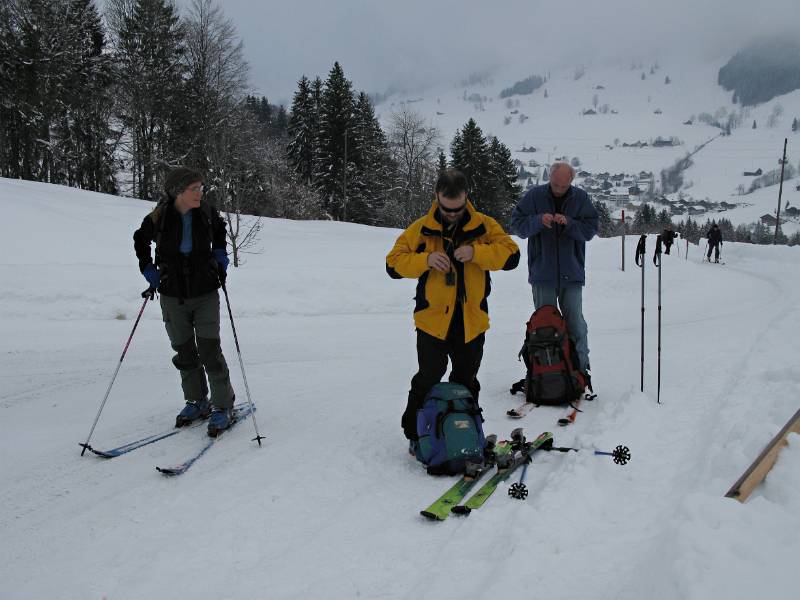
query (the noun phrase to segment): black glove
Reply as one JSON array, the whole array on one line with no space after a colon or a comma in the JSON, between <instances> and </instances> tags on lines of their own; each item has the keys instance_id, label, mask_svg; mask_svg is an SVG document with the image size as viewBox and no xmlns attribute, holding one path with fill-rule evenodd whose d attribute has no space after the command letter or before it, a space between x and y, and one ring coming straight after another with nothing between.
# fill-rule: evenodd
<instances>
[{"instance_id":1,"label":"black glove","mask_svg":"<svg viewBox=\"0 0 800 600\"><path fill-rule=\"evenodd\" d=\"M401 423L406 439L414 441L418 439L416 428L416 408L408 405L401 418Z\"/></svg>"}]
</instances>

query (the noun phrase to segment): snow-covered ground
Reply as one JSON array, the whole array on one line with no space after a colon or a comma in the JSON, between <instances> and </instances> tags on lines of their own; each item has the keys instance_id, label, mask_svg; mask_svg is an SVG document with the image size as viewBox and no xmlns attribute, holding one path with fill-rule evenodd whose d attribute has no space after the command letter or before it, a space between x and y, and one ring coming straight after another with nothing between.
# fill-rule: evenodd
<instances>
[{"instance_id":1,"label":"snow-covered ground","mask_svg":"<svg viewBox=\"0 0 800 600\"><path fill-rule=\"evenodd\" d=\"M701 249L691 245L688 256L663 257L662 405L656 404L656 271L647 260L646 393L639 393L639 270L619 268L620 239L594 239L589 245L585 310L589 324L594 380L599 396L569 429L556 429L556 409L538 408L523 421L508 421L504 411L519 401L508 394L509 385L523 374L516 357L531 304L524 268L495 274L490 306L492 322L480 375L487 430L504 436L521 423L530 436L551 429L558 444L608 450L621 442L631 448L633 460L624 468L588 452L538 455L527 476L532 493L524 503L507 498L505 486L473 515L432 524L418 514L453 481L429 476L407 454L399 419L416 362L411 314L415 281L391 281L384 272L384 258L398 231L335 223L265 220L260 253L229 275L229 289L249 383L265 445L255 446L251 422L238 426L181 478L165 479L153 467L173 464L204 442L202 427L110 461L78 455L142 302L138 294L145 286L133 254L131 235L152 204L36 183L0 180L2 258L0 298L0 480L0 569L3 599L270 598L419 598L680 599L790 597L796 586L794 567L800 548L800 436L791 436L773 471L746 504L723 498L725 492L798 407L800 368L796 363L800 325L800 283L795 275L800 248L724 244L725 265L701 264ZM101 448L169 427L183 402L159 308L148 305L92 441ZM240 400L245 393L227 320L222 340ZM627 256L631 259L636 238L628 238Z\"/></svg>"},{"instance_id":2,"label":"snow-covered ground","mask_svg":"<svg viewBox=\"0 0 800 600\"><path fill-rule=\"evenodd\" d=\"M798 168L797 148L800 143L800 133L791 132L792 119L800 117L800 90L787 94L759 106L746 108L731 103L732 95L716 84L720 63L683 64L672 61L650 62L632 70L630 63L584 65L582 77L575 79L577 68L548 69L530 65L528 71L510 67L497 72L486 84L454 87L449 83L414 97L393 97L376 108L385 127L389 125L392 113L405 106L420 113L441 131L441 144L447 149L455 134L472 117L487 135L495 135L512 150L513 157L527 164L532 159L545 166L559 157L579 158L581 169L595 174L603 172L637 174L641 171L653 172L656 186L660 186L660 172L713 138L717 138L692 157L693 164L684 174L684 194L697 200L742 204L742 208L710 213L692 219L727 218L735 224L756 222L763 214L775 214L778 198L777 184L742 197L736 193L740 184L748 188L754 177L744 177L743 172L778 170L785 137L788 141L788 161ZM498 98L501 90L531 75L550 72L550 79L531 95L513 95L514 108L507 107L507 100ZM698 118L704 112L724 123L730 113L741 117L742 124L726 137L718 137L720 129L700 122ZM800 206L799 178L785 181L782 206ZM659 137L677 137L683 144L672 147L622 147L623 143L649 142ZM789 235L800 229L798 222L788 221L782 228ZM583 115L583 111L609 105L607 114ZM464 92L485 97L487 101L478 103L464 100ZM777 108L781 113L770 126L770 117ZM537 152L519 152L523 146L537 148ZM520 114L530 117L520 124ZM687 217L683 215L674 217L675 222ZM693 125L683 124L693 117Z\"/></svg>"}]
</instances>

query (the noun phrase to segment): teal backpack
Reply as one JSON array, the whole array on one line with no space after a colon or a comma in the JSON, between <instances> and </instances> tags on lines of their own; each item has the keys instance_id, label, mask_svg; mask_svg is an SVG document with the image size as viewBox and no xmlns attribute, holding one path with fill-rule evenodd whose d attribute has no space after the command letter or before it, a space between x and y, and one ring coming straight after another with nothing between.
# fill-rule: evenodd
<instances>
[{"instance_id":1,"label":"teal backpack","mask_svg":"<svg viewBox=\"0 0 800 600\"><path fill-rule=\"evenodd\" d=\"M482 462L486 443L482 425L482 410L467 388L460 384L444 382L437 384L428 392L424 404L417 412L417 423L418 443L416 447L416 458L427 466L428 473L434 475L464 473L467 462Z\"/></svg>"}]
</instances>

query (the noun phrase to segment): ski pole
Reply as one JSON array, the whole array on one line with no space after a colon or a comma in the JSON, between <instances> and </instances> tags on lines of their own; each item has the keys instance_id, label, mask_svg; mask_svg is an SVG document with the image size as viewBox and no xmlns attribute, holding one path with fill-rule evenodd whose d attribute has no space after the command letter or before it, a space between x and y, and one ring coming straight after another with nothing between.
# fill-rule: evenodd
<instances>
[{"instance_id":1,"label":"ski pole","mask_svg":"<svg viewBox=\"0 0 800 600\"><path fill-rule=\"evenodd\" d=\"M661 324L662 306L661 301L662 279L662 242L660 234L656 241L656 246L653 258L653 261L658 270L658 344L657 348L658 352L657 365L657 403L660 403L661 362Z\"/></svg>"},{"instance_id":2,"label":"ski pole","mask_svg":"<svg viewBox=\"0 0 800 600\"><path fill-rule=\"evenodd\" d=\"M524 483L524 481L528 467L532 460L529 455L523 467L523 470L519 482L512 484L509 488L508 495L513 498L523 500L528 496L528 491Z\"/></svg>"},{"instance_id":3,"label":"ski pole","mask_svg":"<svg viewBox=\"0 0 800 600\"><path fill-rule=\"evenodd\" d=\"M619 445L611 452L597 450L593 450L593 454L596 456L611 456L616 464L623 466L630 461L631 455L629 448L627 446ZM555 451L565 453L572 451L576 452L586 448L564 447L551 447L542 449L546 451Z\"/></svg>"},{"instance_id":4,"label":"ski pole","mask_svg":"<svg viewBox=\"0 0 800 600\"><path fill-rule=\"evenodd\" d=\"M221 281L225 297L230 320L234 337L235 344L242 373L248 401L256 435L257 436L250 441L257 441L260 448L261 444L261 440L266 438L260 435L259 432L255 415L255 410L252 401L246 377L241 353L230 304L227 290L224 281Z\"/></svg>"},{"instance_id":5,"label":"ski pole","mask_svg":"<svg viewBox=\"0 0 800 600\"><path fill-rule=\"evenodd\" d=\"M561 310L560 302L561 282L560 259L560 250L559 246L560 242L560 226L557 222L555 225L556 247L557 278L556 293L556 306Z\"/></svg>"},{"instance_id":6,"label":"ski pole","mask_svg":"<svg viewBox=\"0 0 800 600\"><path fill-rule=\"evenodd\" d=\"M86 450L91 449L89 442L92 436L108 398L113 385L139 322L147 304L148 300L152 300L156 291L155 288L149 288L141 293L144 300L129 337L125 346L101 404L93 424L85 442L79 445L84 449L80 452L82 457Z\"/></svg>"},{"instance_id":7,"label":"ski pole","mask_svg":"<svg viewBox=\"0 0 800 600\"><path fill-rule=\"evenodd\" d=\"M637 246L636 253L635 262L641 269L641 349L640 353L641 357L641 390L643 393L644 369L644 330L645 308L644 302L645 284L645 262L644 258L646 250L646 234L642 234Z\"/></svg>"}]
</instances>

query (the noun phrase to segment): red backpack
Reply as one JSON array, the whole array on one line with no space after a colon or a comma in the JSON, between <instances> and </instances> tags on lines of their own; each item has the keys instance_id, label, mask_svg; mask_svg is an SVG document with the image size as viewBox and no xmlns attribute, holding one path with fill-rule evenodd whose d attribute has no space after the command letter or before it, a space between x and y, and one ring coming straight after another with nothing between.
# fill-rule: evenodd
<instances>
[{"instance_id":1,"label":"red backpack","mask_svg":"<svg viewBox=\"0 0 800 600\"><path fill-rule=\"evenodd\" d=\"M583 375L576 367L576 352L573 338L569 334L566 323L557 307L545 304L535 311L527 323L525 343L519 354L525 363L527 370L526 378L513 386L510 392L525 391L526 401L540 405L563 405L570 404L580 398L588 382Z\"/></svg>"}]
</instances>

